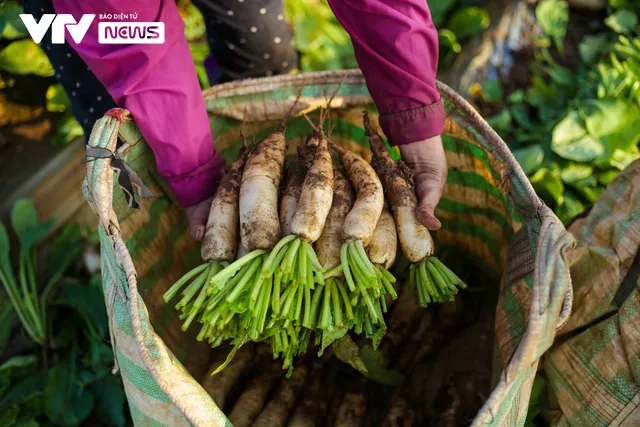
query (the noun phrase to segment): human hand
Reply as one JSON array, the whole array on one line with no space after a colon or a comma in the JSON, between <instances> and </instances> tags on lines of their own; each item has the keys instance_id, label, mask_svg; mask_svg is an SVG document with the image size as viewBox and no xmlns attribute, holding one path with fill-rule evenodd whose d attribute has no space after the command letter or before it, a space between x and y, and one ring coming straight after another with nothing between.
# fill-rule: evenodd
<instances>
[{"instance_id":1,"label":"human hand","mask_svg":"<svg viewBox=\"0 0 640 427\"><path fill-rule=\"evenodd\" d=\"M440 135L425 140L398 146L404 161L413 173L418 201L416 216L421 223L430 230L436 230L441 227L441 223L435 216L434 211L441 198L448 171L446 159Z\"/></svg>"},{"instance_id":2,"label":"human hand","mask_svg":"<svg viewBox=\"0 0 640 427\"><path fill-rule=\"evenodd\" d=\"M197 241L201 241L204 236L212 202L212 198L209 198L195 205L186 208L186 213L188 220L191 236Z\"/></svg>"}]
</instances>

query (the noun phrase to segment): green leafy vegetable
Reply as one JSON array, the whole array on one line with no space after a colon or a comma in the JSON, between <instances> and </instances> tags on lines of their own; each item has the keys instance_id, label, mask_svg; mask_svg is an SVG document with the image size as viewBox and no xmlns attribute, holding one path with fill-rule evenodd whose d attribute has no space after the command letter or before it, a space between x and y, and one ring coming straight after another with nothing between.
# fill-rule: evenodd
<instances>
[{"instance_id":1,"label":"green leafy vegetable","mask_svg":"<svg viewBox=\"0 0 640 427\"><path fill-rule=\"evenodd\" d=\"M4 24L0 31L1 38L13 40L28 36L28 32L23 22L19 16L23 11L23 9L19 2L12 0L10 0L0 3L0 18Z\"/></svg>"},{"instance_id":2,"label":"green leafy vegetable","mask_svg":"<svg viewBox=\"0 0 640 427\"><path fill-rule=\"evenodd\" d=\"M536 17L540 26L547 36L551 38L558 50L563 51L564 39L566 34L569 17L569 12L568 3L564 0L541 0L536 9Z\"/></svg>"},{"instance_id":3,"label":"green leafy vegetable","mask_svg":"<svg viewBox=\"0 0 640 427\"><path fill-rule=\"evenodd\" d=\"M456 35L459 40L463 40L473 36L488 28L490 23L489 15L486 10L478 7L465 7L456 11L446 25L446 27Z\"/></svg>"},{"instance_id":4,"label":"green leafy vegetable","mask_svg":"<svg viewBox=\"0 0 640 427\"><path fill-rule=\"evenodd\" d=\"M23 39L12 42L0 52L0 70L6 71L10 73L25 75L29 74L33 74L44 77L50 77L54 75L54 70L47 56L37 44L30 39Z\"/></svg>"},{"instance_id":5,"label":"green leafy vegetable","mask_svg":"<svg viewBox=\"0 0 640 427\"><path fill-rule=\"evenodd\" d=\"M534 145L532 146L516 150L513 151L514 156L523 169L524 172L528 175L538 170L542 163L544 159L544 150L538 145Z\"/></svg>"},{"instance_id":6,"label":"green leafy vegetable","mask_svg":"<svg viewBox=\"0 0 640 427\"><path fill-rule=\"evenodd\" d=\"M53 141L54 146L63 146L67 145L74 140L83 136L84 135L84 131L82 127L74 117L70 110L67 111L58 124L57 132Z\"/></svg>"},{"instance_id":7,"label":"green leafy vegetable","mask_svg":"<svg viewBox=\"0 0 640 427\"><path fill-rule=\"evenodd\" d=\"M78 425L87 418L93 409L94 401L94 397L87 389L77 387L74 376L75 361L54 366L49 372L47 377L44 396L45 410L47 417L57 424L65 426Z\"/></svg>"},{"instance_id":8,"label":"green leafy vegetable","mask_svg":"<svg viewBox=\"0 0 640 427\"><path fill-rule=\"evenodd\" d=\"M53 112L63 112L70 108L70 101L63 87L59 82L49 87L46 93L46 98L47 102L46 106L48 111Z\"/></svg>"},{"instance_id":9,"label":"green leafy vegetable","mask_svg":"<svg viewBox=\"0 0 640 427\"><path fill-rule=\"evenodd\" d=\"M634 30L638 23L638 18L636 14L629 10L624 9L620 9L612 15L605 19L605 23L613 30L618 33L627 34Z\"/></svg>"}]
</instances>

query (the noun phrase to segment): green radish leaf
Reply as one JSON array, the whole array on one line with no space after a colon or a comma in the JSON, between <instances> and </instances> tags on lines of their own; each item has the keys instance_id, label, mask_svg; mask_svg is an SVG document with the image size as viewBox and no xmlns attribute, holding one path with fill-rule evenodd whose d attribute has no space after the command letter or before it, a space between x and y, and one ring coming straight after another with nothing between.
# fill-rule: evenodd
<instances>
[{"instance_id":1,"label":"green radish leaf","mask_svg":"<svg viewBox=\"0 0 640 427\"><path fill-rule=\"evenodd\" d=\"M538 23L546 35L552 39L558 50L562 52L569 18L569 9L567 1L563 0L541 0L536 9L536 17Z\"/></svg>"},{"instance_id":2,"label":"green radish leaf","mask_svg":"<svg viewBox=\"0 0 640 427\"><path fill-rule=\"evenodd\" d=\"M447 23L445 27L454 33L459 41L470 38L488 28L490 24L490 19L487 10L477 7L463 7L465 8L458 9Z\"/></svg>"},{"instance_id":3,"label":"green radish leaf","mask_svg":"<svg viewBox=\"0 0 640 427\"><path fill-rule=\"evenodd\" d=\"M335 342L340 339L346 336L349 328L345 327L342 329L334 329L330 331L322 331L322 337L320 353L322 353L327 347Z\"/></svg>"},{"instance_id":4,"label":"green radish leaf","mask_svg":"<svg viewBox=\"0 0 640 427\"><path fill-rule=\"evenodd\" d=\"M45 53L31 38L15 41L0 51L0 70L6 71L10 73L24 75L33 74L44 77L50 77L55 74L54 70Z\"/></svg>"},{"instance_id":5,"label":"green radish leaf","mask_svg":"<svg viewBox=\"0 0 640 427\"><path fill-rule=\"evenodd\" d=\"M79 425L87 418L93 409L94 403L94 396L86 389L78 387L73 380L71 371L73 368L70 363L76 364L72 361L53 366L48 373L44 393L45 412L50 420L58 425L66 426Z\"/></svg>"},{"instance_id":6,"label":"green radish leaf","mask_svg":"<svg viewBox=\"0 0 640 427\"><path fill-rule=\"evenodd\" d=\"M579 46L579 52L582 59L585 63L592 63L597 59L607 46L608 38L606 33L595 35L586 35L583 39Z\"/></svg>"},{"instance_id":7,"label":"green radish leaf","mask_svg":"<svg viewBox=\"0 0 640 427\"><path fill-rule=\"evenodd\" d=\"M515 150L513 151L513 155L521 166L525 174L529 175L535 172L541 166L544 159L544 150L538 145L534 145L532 146Z\"/></svg>"},{"instance_id":8,"label":"green radish leaf","mask_svg":"<svg viewBox=\"0 0 640 427\"><path fill-rule=\"evenodd\" d=\"M564 183L572 184L590 177L592 177L593 171L593 167L588 165L582 164L571 164L560 171L560 177Z\"/></svg>"},{"instance_id":9,"label":"green radish leaf","mask_svg":"<svg viewBox=\"0 0 640 427\"><path fill-rule=\"evenodd\" d=\"M618 33L627 34L633 31L638 23L638 16L630 10L622 9L615 12L615 14L608 16L605 20L606 25L614 31Z\"/></svg>"},{"instance_id":10,"label":"green radish leaf","mask_svg":"<svg viewBox=\"0 0 640 427\"><path fill-rule=\"evenodd\" d=\"M360 358L365 365L369 373L366 377L379 384L395 387L402 385L405 381L405 377L397 371L387 369L382 352L374 350L371 346L367 345L360 349Z\"/></svg>"},{"instance_id":11,"label":"green radish leaf","mask_svg":"<svg viewBox=\"0 0 640 427\"><path fill-rule=\"evenodd\" d=\"M361 373L366 376L368 373L366 367L359 357L359 347L353 340L350 335L346 335L341 338L333 342L333 348L337 358L343 362L348 364Z\"/></svg>"},{"instance_id":12,"label":"green radish leaf","mask_svg":"<svg viewBox=\"0 0 640 427\"><path fill-rule=\"evenodd\" d=\"M93 393L96 397L96 403L95 407L96 415L104 422L109 425L118 426L123 426L126 424L125 411L125 406L126 398L123 387L122 382L118 377L112 375L107 377L103 380L96 383L91 387Z\"/></svg>"}]
</instances>

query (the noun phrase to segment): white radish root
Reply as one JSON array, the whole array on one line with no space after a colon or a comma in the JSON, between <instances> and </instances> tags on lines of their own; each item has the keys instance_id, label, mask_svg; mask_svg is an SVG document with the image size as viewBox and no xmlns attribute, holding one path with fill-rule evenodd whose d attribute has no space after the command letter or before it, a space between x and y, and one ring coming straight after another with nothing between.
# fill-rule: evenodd
<instances>
[{"instance_id":1,"label":"white radish root","mask_svg":"<svg viewBox=\"0 0 640 427\"><path fill-rule=\"evenodd\" d=\"M340 250L343 242L342 237L342 231L345 218L352 208L354 201L353 189L343 171L334 164L334 188L332 204L322 234L315 244L316 252L320 263L325 270L329 270L340 265Z\"/></svg>"},{"instance_id":2,"label":"white radish root","mask_svg":"<svg viewBox=\"0 0 640 427\"><path fill-rule=\"evenodd\" d=\"M370 261L384 269L389 269L395 261L397 248L397 240L396 225L392 215L386 203L375 229L371 241L366 248Z\"/></svg>"},{"instance_id":3,"label":"white radish root","mask_svg":"<svg viewBox=\"0 0 640 427\"><path fill-rule=\"evenodd\" d=\"M384 195L381 182L373 169L364 159L341 147L332 144L331 148L339 154L345 167L346 173L355 189L357 196L353 207L345 219L343 227L343 241L348 242L357 240L362 241L365 247L368 245L383 209L384 201Z\"/></svg>"},{"instance_id":4,"label":"white radish root","mask_svg":"<svg viewBox=\"0 0 640 427\"><path fill-rule=\"evenodd\" d=\"M282 235L286 236L292 234L291 227L291 222L297 209L305 177L314 160L315 151L319 141L318 136L314 133L299 147L295 158L287 170L286 185L280 203L280 219Z\"/></svg>"},{"instance_id":5,"label":"white radish root","mask_svg":"<svg viewBox=\"0 0 640 427\"><path fill-rule=\"evenodd\" d=\"M261 141L250 155L246 163L242 176L239 201L241 238L244 247L249 252L259 249L269 250L279 241L281 231L278 215L278 188L280 184L286 146L284 133L280 130L271 134Z\"/></svg>"},{"instance_id":6,"label":"white radish root","mask_svg":"<svg viewBox=\"0 0 640 427\"><path fill-rule=\"evenodd\" d=\"M242 174L247 155L244 151L235 162L231 164L220 183L213 199L204 236L201 247L201 254L204 262L219 261L232 262L236 255L238 235L239 193Z\"/></svg>"}]
</instances>

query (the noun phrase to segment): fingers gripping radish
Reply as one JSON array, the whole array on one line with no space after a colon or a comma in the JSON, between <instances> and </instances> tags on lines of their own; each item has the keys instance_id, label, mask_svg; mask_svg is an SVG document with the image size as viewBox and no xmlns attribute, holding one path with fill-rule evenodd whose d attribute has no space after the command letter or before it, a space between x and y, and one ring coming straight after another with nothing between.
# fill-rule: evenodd
<instances>
[{"instance_id":1,"label":"fingers gripping radish","mask_svg":"<svg viewBox=\"0 0 640 427\"><path fill-rule=\"evenodd\" d=\"M372 168L363 158L341 147L332 145L333 150L337 152L342 160L347 174L356 191L357 196L353 207L345 219L343 226L343 244L341 248L341 265L351 296L352 303L356 317L356 332L363 326L368 337L375 337L374 344L381 339L380 332L384 333L384 297L388 292L395 300L397 296L392 284L396 280L389 272L374 265L369 258L364 249L369 243L373 235L383 210L384 198L381 182ZM374 333L374 326L378 328Z\"/></svg>"},{"instance_id":2,"label":"fingers gripping radish","mask_svg":"<svg viewBox=\"0 0 640 427\"><path fill-rule=\"evenodd\" d=\"M246 161L246 154L244 150L237 160L233 162L222 178L212 202L206 230L201 249L201 255L206 264L197 267L180 278L163 296L165 302L169 302L178 293L182 287L191 281L182 293L183 297L175 307L182 310L182 315L185 319L182 329L186 330L199 313L207 296L212 291L208 280L235 258L237 247L238 211L238 202L241 174ZM191 301L199 291L198 297L191 304Z\"/></svg>"},{"instance_id":3,"label":"fingers gripping radish","mask_svg":"<svg viewBox=\"0 0 640 427\"><path fill-rule=\"evenodd\" d=\"M392 159L381 137L371 126L367 113L363 112L364 129L369 137L371 149L373 154L372 166L380 177L389 200L395 217L401 249L406 257L412 264L410 268L410 286L415 287L421 306L426 306L431 302L441 302L451 300L458 291L457 287L465 288L466 286L456 275L436 258L432 257L433 251L433 241L428 230L416 218L417 200L410 172L402 162L397 162Z\"/></svg>"}]
</instances>

